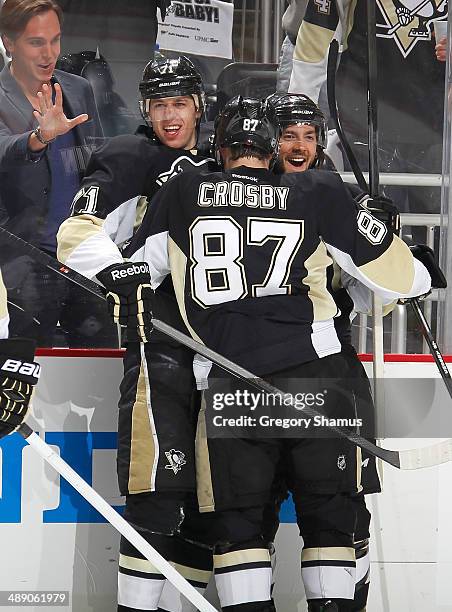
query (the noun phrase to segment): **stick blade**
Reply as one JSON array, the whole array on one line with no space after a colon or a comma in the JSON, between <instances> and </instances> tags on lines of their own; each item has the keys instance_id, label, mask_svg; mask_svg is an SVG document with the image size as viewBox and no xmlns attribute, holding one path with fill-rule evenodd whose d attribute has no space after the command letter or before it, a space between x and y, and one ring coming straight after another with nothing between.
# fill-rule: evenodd
<instances>
[{"instance_id":1,"label":"stick blade","mask_svg":"<svg viewBox=\"0 0 452 612\"><path fill-rule=\"evenodd\" d=\"M405 470L412 470L435 466L452 461L452 439L448 439L440 443L422 448L399 451L400 463L400 469Z\"/></svg>"}]
</instances>

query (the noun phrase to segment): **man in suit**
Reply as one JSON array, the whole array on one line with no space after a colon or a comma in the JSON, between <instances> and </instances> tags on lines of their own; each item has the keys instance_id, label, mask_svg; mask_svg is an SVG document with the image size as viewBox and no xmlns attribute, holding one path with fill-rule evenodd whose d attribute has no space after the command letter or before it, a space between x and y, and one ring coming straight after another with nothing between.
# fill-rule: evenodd
<instances>
[{"instance_id":1,"label":"man in suit","mask_svg":"<svg viewBox=\"0 0 452 612\"><path fill-rule=\"evenodd\" d=\"M3 44L11 60L0 73L0 200L2 204L0 223L9 230L54 256L56 252L56 230L69 213L69 205L78 189L91 150L103 135L91 87L85 79L56 70L55 66L60 50L62 12L54 0L5 0L0 12L0 32ZM35 262L22 255L13 262L11 258L17 255L9 248L1 250L6 253L9 261L3 261L5 281L12 301L19 307L11 311L11 333L35 337L42 345L51 342L57 321L61 318L61 307L67 291L61 281L38 268ZM97 323L86 330L86 316L82 315L77 322L72 321L72 331L75 335L98 334Z\"/></svg>"}]
</instances>

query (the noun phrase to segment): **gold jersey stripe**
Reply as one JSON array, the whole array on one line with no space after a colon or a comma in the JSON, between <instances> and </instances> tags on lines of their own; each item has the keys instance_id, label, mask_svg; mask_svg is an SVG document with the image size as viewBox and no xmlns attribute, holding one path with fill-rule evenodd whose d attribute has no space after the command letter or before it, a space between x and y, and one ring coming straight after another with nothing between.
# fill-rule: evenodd
<instances>
[{"instance_id":1,"label":"gold jersey stripe","mask_svg":"<svg viewBox=\"0 0 452 612\"><path fill-rule=\"evenodd\" d=\"M215 568L222 568L241 565L244 564L256 562L270 562L270 555L268 549L247 549L238 551L226 553L221 555L214 555L214 564Z\"/></svg>"},{"instance_id":2,"label":"gold jersey stripe","mask_svg":"<svg viewBox=\"0 0 452 612\"><path fill-rule=\"evenodd\" d=\"M145 559L141 559L121 554L120 553L119 558L119 566L125 569L146 573L155 574L162 574L149 560Z\"/></svg>"},{"instance_id":3,"label":"gold jersey stripe","mask_svg":"<svg viewBox=\"0 0 452 612\"><path fill-rule=\"evenodd\" d=\"M197 568L190 567L176 563L170 563L185 579L199 582L208 583L210 579L212 572L210 571L197 569Z\"/></svg>"},{"instance_id":4,"label":"gold jersey stripe","mask_svg":"<svg viewBox=\"0 0 452 612\"><path fill-rule=\"evenodd\" d=\"M74 217L70 217L63 222L58 231L57 236L57 257L60 262L65 264L76 248L83 242L93 236L101 232L104 221L92 215L85 214Z\"/></svg>"},{"instance_id":5,"label":"gold jersey stripe","mask_svg":"<svg viewBox=\"0 0 452 612\"><path fill-rule=\"evenodd\" d=\"M328 49L330 43L333 38L334 32L330 30L308 22L303 21L298 33L294 54L294 59L310 63L318 63L322 61L325 55L325 50Z\"/></svg>"},{"instance_id":6,"label":"gold jersey stripe","mask_svg":"<svg viewBox=\"0 0 452 612\"><path fill-rule=\"evenodd\" d=\"M364 265L359 267L359 270L379 286L399 294L405 294L409 293L413 285L415 274L414 262L410 251L407 245L395 235L391 244L387 250L378 258Z\"/></svg>"},{"instance_id":7,"label":"gold jersey stripe","mask_svg":"<svg viewBox=\"0 0 452 612\"><path fill-rule=\"evenodd\" d=\"M337 311L337 307L333 299L326 286L327 282L326 269L333 261L327 252L325 245L321 242L311 256L306 259L304 266L307 271L307 275L302 281L308 288L308 296L311 301L313 308L313 321L325 321L334 317Z\"/></svg>"},{"instance_id":8,"label":"gold jersey stripe","mask_svg":"<svg viewBox=\"0 0 452 612\"><path fill-rule=\"evenodd\" d=\"M128 488L130 493L139 493L152 490L152 476L156 455L155 443L148 410L152 410L152 406L148 406L148 402L146 380L146 375L142 358L139 377L137 384L135 401L132 410L131 437L129 474Z\"/></svg>"},{"instance_id":9,"label":"gold jersey stripe","mask_svg":"<svg viewBox=\"0 0 452 612\"><path fill-rule=\"evenodd\" d=\"M182 318L192 338L201 343L204 344L201 338L196 333L189 323L186 311L185 300L185 286L187 259L184 253L170 236L168 239L168 251L171 268L172 279L176 297Z\"/></svg>"},{"instance_id":10,"label":"gold jersey stripe","mask_svg":"<svg viewBox=\"0 0 452 612\"><path fill-rule=\"evenodd\" d=\"M201 401L201 407L199 412L195 442L196 470L197 493L200 512L211 512L215 511L215 502L210 465L210 461L208 445L206 419L205 415L206 407L205 397L203 393Z\"/></svg>"},{"instance_id":11,"label":"gold jersey stripe","mask_svg":"<svg viewBox=\"0 0 452 612\"><path fill-rule=\"evenodd\" d=\"M133 231L134 233L138 230L142 223L143 219L148 207L148 200L147 196L140 196L137 202L136 209L136 214L134 226Z\"/></svg>"},{"instance_id":12,"label":"gold jersey stripe","mask_svg":"<svg viewBox=\"0 0 452 612\"><path fill-rule=\"evenodd\" d=\"M306 548L302 550L301 558L302 562L317 561L355 561L355 552L354 548L340 547L321 547L317 548Z\"/></svg>"}]
</instances>

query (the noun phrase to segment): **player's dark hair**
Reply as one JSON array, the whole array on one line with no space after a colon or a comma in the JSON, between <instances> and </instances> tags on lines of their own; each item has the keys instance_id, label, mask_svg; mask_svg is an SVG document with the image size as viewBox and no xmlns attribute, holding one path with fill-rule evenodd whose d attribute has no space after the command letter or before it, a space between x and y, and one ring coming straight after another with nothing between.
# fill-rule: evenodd
<instances>
[{"instance_id":1,"label":"player's dark hair","mask_svg":"<svg viewBox=\"0 0 452 612\"><path fill-rule=\"evenodd\" d=\"M63 13L61 7L53 0L5 0L0 12L0 34L5 36L12 40L20 36L25 29L30 19L39 14L45 13L49 11L55 11L61 26L63 22Z\"/></svg>"},{"instance_id":2,"label":"player's dark hair","mask_svg":"<svg viewBox=\"0 0 452 612\"><path fill-rule=\"evenodd\" d=\"M269 159L269 154L264 152L262 149L257 147L243 144L230 145L230 161L235 161L241 158L253 158L257 159L261 161L265 161Z\"/></svg>"}]
</instances>

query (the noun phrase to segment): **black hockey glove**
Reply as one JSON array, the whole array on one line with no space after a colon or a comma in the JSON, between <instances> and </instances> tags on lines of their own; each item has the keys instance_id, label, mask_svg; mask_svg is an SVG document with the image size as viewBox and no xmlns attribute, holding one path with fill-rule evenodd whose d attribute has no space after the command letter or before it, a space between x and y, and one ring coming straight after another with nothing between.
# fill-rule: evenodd
<instances>
[{"instance_id":1,"label":"black hockey glove","mask_svg":"<svg viewBox=\"0 0 452 612\"><path fill-rule=\"evenodd\" d=\"M128 262L121 264L116 264L109 267L97 274L98 279L102 282L107 290L107 300L109 312L115 322L127 329L127 341L144 342L149 341L152 330L152 314L151 303L153 292L150 283L150 274L148 264L143 262Z\"/></svg>"},{"instance_id":2,"label":"black hockey glove","mask_svg":"<svg viewBox=\"0 0 452 612\"><path fill-rule=\"evenodd\" d=\"M12 339L0 340L0 438L14 432L23 422L27 414L33 390L38 381L40 373L40 365L34 362L35 342L30 339Z\"/></svg>"},{"instance_id":3,"label":"black hockey glove","mask_svg":"<svg viewBox=\"0 0 452 612\"><path fill-rule=\"evenodd\" d=\"M387 228L398 236L400 232L400 217L398 209L390 199L384 196L379 196L377 197L367 197L360 203L365 206L374 217L384 222Z\"/></svg>"},{"instance_id":4,"label":"black hockey glove","mask_svg":"<svg viewBox=\"0 0 452 612\"><path fill-rule=\"evenodd\" d=\"M420 261L426 268L431 278L431 288L442 289L447 287L447 282L445 277L435 259L434 251L426 245L420 244L418 245L411 245L409 247L414 257ZM428 290L428 292L415 298L421 300L426 298L432 292ZM410 299L402 299L398 300L400 304L404 304Z\"/></svg>"},{"instance_id":5,"label":"black hockey glove","mask_svg":"<svg viewBox=\"0 0 452 612\"><path fill-rule=\"evenodd\" d=\"M414 257L420 261L426 268L430 275L432 283L431 288L442 289L447 287L447 282L445 277L438 264L435 259L435 255L432 249L426 245L421 244L417 245L413 245L409 247Z\"/></svg>"}]
</instances>

